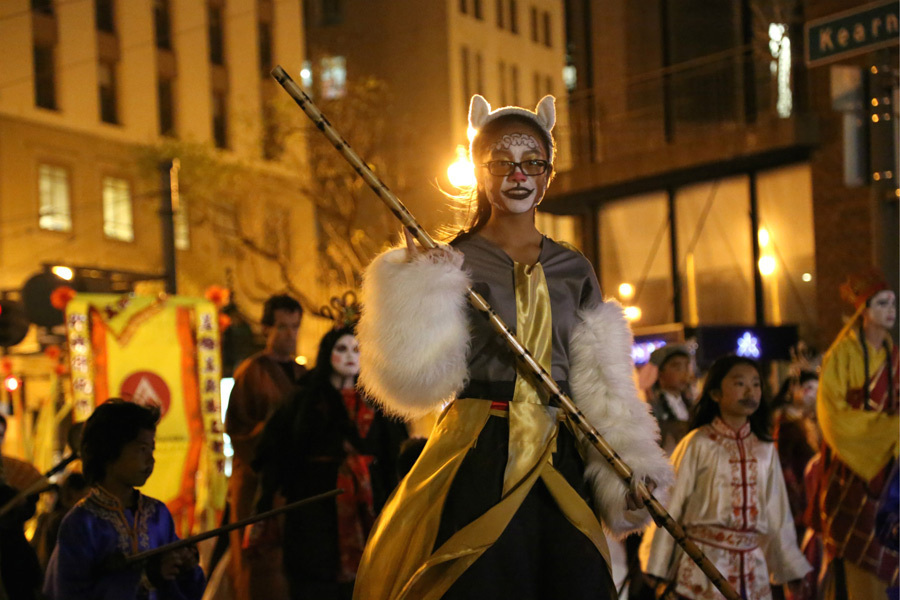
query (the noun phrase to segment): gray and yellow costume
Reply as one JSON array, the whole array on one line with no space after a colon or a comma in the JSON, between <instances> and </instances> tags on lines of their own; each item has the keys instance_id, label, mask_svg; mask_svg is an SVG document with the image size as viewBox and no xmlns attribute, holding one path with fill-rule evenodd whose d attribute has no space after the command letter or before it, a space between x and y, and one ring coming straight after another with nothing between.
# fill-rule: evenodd
<instances>
[{"instance_id":1,"label":"gray and yellow costume","mask_svg":"<svg viewBox=\"0 0 900 600\"><path fill-rule=\"evenodd\" d=\"M640 528L646 515L625 511L625 488L595 450L583 446L559 409L550 407L483 316L466 303L465 292L469 284L486 299L563 389L570 389L575 402L639 476L649 476L663 486L671 480L670 466L656 443L659 431L645 404L639 400L631 377L630 332L617 304L603 302L591 265L582 255L545 237L537 264L516 264L499 248L476 233L458 237L451 246L465 258L461 269L447 250L444 261L426 253L408 263L405 249L391 250L376 259L367 272L363 290L365 308L359 330L361 345L361 383L388 411L411 416L444 407L421 457L392 496L372 531L358 576L355 597L368 600L522 597L598 598L613 593L607 549L601 523L620 534Z\"/></svg>"}]
</instances>

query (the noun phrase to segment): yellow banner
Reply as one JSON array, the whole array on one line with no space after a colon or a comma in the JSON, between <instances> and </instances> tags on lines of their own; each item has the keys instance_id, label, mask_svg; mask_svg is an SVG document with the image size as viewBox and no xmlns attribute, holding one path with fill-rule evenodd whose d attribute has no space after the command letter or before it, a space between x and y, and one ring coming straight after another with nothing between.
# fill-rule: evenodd
<instances>
[{"instance_id":1,"label":"yellow banner","mask_svg":"<svg viewBox=\"0 0 900 600\"><path fill-rule=\"evenodd\" d=\"M222 425L219 399L220 363L220 343L216 308L209 301L173 296L126 296L79 294L66 306L75 416L76 421L85 420L96 405L114 397L158 408L161 414L156 434L156 467L141 492L166 502L181 535L213 527L216 513L224 507L225 487Z\"/></svg>"}]
</instances>

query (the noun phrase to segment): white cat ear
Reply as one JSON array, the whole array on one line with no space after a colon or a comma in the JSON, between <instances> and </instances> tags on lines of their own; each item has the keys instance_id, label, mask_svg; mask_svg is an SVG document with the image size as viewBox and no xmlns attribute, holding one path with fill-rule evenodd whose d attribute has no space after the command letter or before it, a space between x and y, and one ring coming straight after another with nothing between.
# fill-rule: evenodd
<instances>
[{"instance_id":1,"label":"white cat ear","mask_svg":"<svg viewBox=\"0 0 900 600\"><path fill-rule=\"evenodd\" d=\"M548 131L552 130L555 124L556 119L555 102L555 98L551 95L547 95L541 99L537 106L535 111L538 115L538 119L542 122Z\"/></svg>"},{"instance_id":2,"label":"white cat ear","mask_svg":"<svg viewBox=\"0 0 900 600\"><path fill-rule=\"evenodd\" d=\"M468 117L469 121L469 126L474 129L479 130L487 117L491 111L491 107L485 98L480 95L476 94L471 98L469 113Z\"/></svg>"}]
</instances>

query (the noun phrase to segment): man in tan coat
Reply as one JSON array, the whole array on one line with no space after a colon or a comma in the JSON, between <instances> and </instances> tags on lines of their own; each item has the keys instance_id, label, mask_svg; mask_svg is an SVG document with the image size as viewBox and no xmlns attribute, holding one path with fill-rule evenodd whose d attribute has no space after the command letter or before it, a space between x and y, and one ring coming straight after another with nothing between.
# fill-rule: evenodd
<instances>
[{"instance_id":1,"label":"man in tan coat","mask_svg":"<svg viewBox=\"0 0 900 600\"><path fill-rule=\"evenodd\" d=\"M228 489L232 522L243 519L251 515L259 478L251 468L260 436L266 421L284 400L289 398L306 369L295 362L298 333L302 316L301 304L286 294L269 297L265 304L262 319L266 341L265 349L241 362L235 373L235 384L230 397L225 422L225 429L230 438L234 451L231 476ZM280 547L260 546L251 553L242 550L242 530L230 532L232 575L237 600L264 598L276 600L288 597L282 567Z\"/></svg>"}]
</instances>

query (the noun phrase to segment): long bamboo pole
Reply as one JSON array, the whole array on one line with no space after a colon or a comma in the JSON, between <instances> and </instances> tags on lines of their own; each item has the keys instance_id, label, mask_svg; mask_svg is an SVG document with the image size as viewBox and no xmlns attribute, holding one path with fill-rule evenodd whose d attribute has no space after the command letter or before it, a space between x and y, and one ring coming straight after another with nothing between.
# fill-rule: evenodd
<instances>
[{"instance_id":1,"label":"long bamboo pole","mask_svg":"<svg viewBox=\"0 0 900 600\"><path fill-rule=\"evenodd\" d=\"M504 339L509 347L537 378L548 394L551 402L562 407L583 433L628 487L632 487L633 473L631 469L590 423L569 397L562 390L482 296L470 287L467 292L469 302L478 310L486 314L492 326ZM437 247L437 243L422 228L396 195L375 174L334 128L303 90L295 83L280 65L272 70L272 75L358 174L380 198L423 247L429 249ZM668 513L662 505L646 488L643 482L635 482L646 498L645 506L658 526L667 530L675 540L728 600L740 600L739 596L728 582L697 546L686 535L685 531Z\"/></svg>"}]
</instances>

